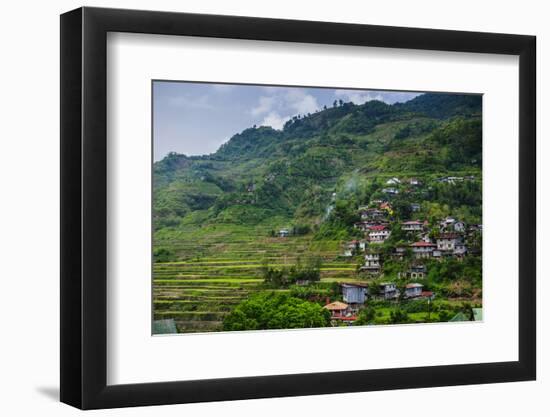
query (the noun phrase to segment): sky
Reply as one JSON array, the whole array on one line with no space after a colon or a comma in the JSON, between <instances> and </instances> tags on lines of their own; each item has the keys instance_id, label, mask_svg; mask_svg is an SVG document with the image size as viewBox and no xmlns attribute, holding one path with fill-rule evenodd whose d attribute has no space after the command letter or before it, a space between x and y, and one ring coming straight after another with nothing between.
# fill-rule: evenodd
<instances>
[{"instance_id":1,"label":"sky","mask_svg":"<svg viewBox=\"0 0 550 417\"><path fill-rule=\"evenodd\" d=\"M234 135L254 125L261 126L270 126L275 129L281 129L286 121L298 114L302 115L320 110L325 106L330 107L336 99L359 104L372 100L380 100L390 104L407 101L422 93L372 90L355 90L320 88L290 87L182 82L153 81L153 123L154 157L155 161L160 160L170 152L175 152L188 155L201 155L213 153Z\"/></svg>"}]
</instances>

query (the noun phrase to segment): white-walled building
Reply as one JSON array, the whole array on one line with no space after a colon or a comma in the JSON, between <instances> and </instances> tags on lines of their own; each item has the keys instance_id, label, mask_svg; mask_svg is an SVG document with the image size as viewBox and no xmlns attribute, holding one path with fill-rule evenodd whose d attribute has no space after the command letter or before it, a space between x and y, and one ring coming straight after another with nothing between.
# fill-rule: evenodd
<instances>
[{"instance_id":1,"label":"white-walled building","mask_svg":"<svg viewBox=\"0 0 550 417\"><path fill-rule=\"evenodd\" d=\"M417 221L407 221L402 223L401 224L401 229L404 231L409 231L418 232L423 230L423 222Z\"/></svg>"},{"instance_id":2,"label":"white-walled building","mask_svg":"<svg viewBox=\"0 0 550 417\"><path fill-rule=\"evenodd\" d=\"M382 243L387 239L388 239L391 233L389 229L385 226L373 226L368 233L370 243Z\"/></svg>"},{"instance_id":3,"label":"white-walled building","mask_svg":"<svg viewBox=\"0 0 550 417\"><path fill-rule=\"evenodd\" d=\"M418 283L411 283L406 285L405 290L405 297L407 298L411 298L420 297L422 294L423 285Z\"/></svg>"},{"instance_id":4,"label":"white-walled building","mask_svg":"<svg viewBox=\"0 0 550 417\"><path fill-rule=\"evenodd\" d=\"M412 250L415 257L416 258L428 258L433 256L433 253L437 246L431 242L419 241L412 244L411 245Z\"/></svg>"},{"instance_id":5,"label":"white-walled building","mask_svg":"<svg viewBox=\"0 0 550 417\"><path fill-rule=\"evenodd\" d=\"M379 273L381 269L381 262L380 255L377 253L367 253L365 256L365 261L364 265L360 268L363 272L364 271L375 274Z\"/></svg>"}]
</instances>

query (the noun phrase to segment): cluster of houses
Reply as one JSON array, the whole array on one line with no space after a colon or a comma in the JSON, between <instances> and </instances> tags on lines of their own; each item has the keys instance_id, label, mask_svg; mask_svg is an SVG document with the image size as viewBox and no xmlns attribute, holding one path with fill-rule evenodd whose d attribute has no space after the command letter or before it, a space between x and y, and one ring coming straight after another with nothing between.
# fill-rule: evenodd
<instances>
[{"instance_id":1,"label":"cluster of houses","mask_svg":"<svg viewBox=\"0 0 550 417\"><path fill-rule=\"evenodd\" d=\"M359 207L360 222L353 225L364 233L363 238L345 243L343 257L361 256L363 260L359 270L374 277L381 276L383 269L383 253L395 260L412 259L406 270L397 273L397 279L410 281L404 288L403 298L433 298L433 293L423 290L424 286L419 282L426 278L427 270L425 263L427 259L441 259L449 257L461 259L469 252L465 240L472 232L481 231L481 225L467 225L463 222L452 217L446 217L431 227L427 220L412 220L404 221L399 224L401 230L406 233L408 241L402 241L388 252L387 248L381 251L381 245L391 237L392 208L390 202L377 200L366 206ZM368 293L367 287L356 284L342 284L343 302L330 303L325 306L330 311L334 320L341 320L352 322ZM381 283L378 296L387 300L398 299L401 295L394 282ZM389 179L386 185L395 185L401 183L398 178ZM410 185L420 185L420 180L410 179ZM411 208L413 212L420 210L420 205ZM451 180L459 181L453 177Z\"/></svg>"},{"instance_id":2,"label":"cluster of houses","mask_svg":"<svg viewBox=\"0 0 550 417\"><path fill-rule=\"evenodd\" d=\"M365 307L366 302L369 297L373 298L377 297L386 300L395 300L400 297L401 293L396 284L389 282L379 283L378 296L369 295L369 290L367 285L359 283L346 283L340 284L343 301L330 302L328 299L324 308L330 311L332 322L336 324L339 322L352 323L357 319L358 312ZM431 291L424 291L421 283L410 283L405 286L404 291L403 298L408 299L433 299L434 295Z\"/></svg>"},{"instance_id":3,"label":"cluster of houses","mask_svg":"<svg viewBox=\"0 0 550 417\"><path fill-rule=\"evenodd\" d=\"M402 259L409 249L415 259L440 258L451 256L461 258L467 254L467 248L465 242L465 235L481 229L481 225L472 225L467 227L465 223L451 217L447 217L439 222L439 230L435 237L430 237L429 221L412 220L401 222L399 228L415 239L405 245L395 246L393 256L398 259ZM343 257L350 257L357 256L360 252L365 252L365 263L362 269L368 272L379 273L381 266L380 260L376 246L383 243L391 236L390 217L392 212L391 205L387 202L377 202L375 207L359 207L359 213L361 221L353 225L364 233L364 239L348 241L344 248Z\"/></svg>"}]
</instances>

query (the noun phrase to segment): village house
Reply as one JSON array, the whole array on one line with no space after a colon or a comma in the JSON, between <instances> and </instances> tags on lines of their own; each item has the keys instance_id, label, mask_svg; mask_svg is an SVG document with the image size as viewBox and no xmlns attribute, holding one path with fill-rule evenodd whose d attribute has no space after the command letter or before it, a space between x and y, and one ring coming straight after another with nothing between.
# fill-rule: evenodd
<instances>
[{"instance_id":1,"label":"village house","mask_svg":"<svg viewBox=\"0 0 550 417\"><path fill-rule=\"evenodd\" d=\"M464 222L458 220L451 217L446 218L440 222L440 230L441 232L448 231L453 231L462 233L466 230L466 226Z\"/></svg>"},{"instance_id":2,"label":"village house","mask_svg":"<svg viewBox=\"0 0 550 417\"><path fill-rule=\"evenodd\" d=\"M343 256L348 257L350 257L354 256L357 252L359 248L359 241L357 240L353 240L345 244L344 251L344 252Z\"/></svg>"},{"instance_id":3,"label":"village house","mask_svg":"<svg viewBox=\"0 0 550 417\"><path fill-rule=\"evenodd\" d=\"M400 193L399 192L396 188L390 187L391 188L386 188L382 189L382 192L388 194L392 195L396 195Z\"/></svg>"},{"instance_id":4,"label":"village house","mask_svg":"<svg viewBox=\"0 0 550 417\"><path fill-rule=\"evenodd\" d=\"M377 274L380 273L381 268L380 255L377 253L369 253L365 255L365 264L359 269L373 274Z\"/></svg>"},{"instance_id":5,"label":"village house","mask_svg":"<svg viewBox=\"0 0 550 417\"><path fill-rule=\"evenodd\" d=\"M358 222L354 223L354 228L358 229L364 232L366 232L368 231L370 227L374 225L372 222L366 221L360 221L362 222Z\"/></svg>"},{"instance_id":6,"label":"village house","mask_svg":"<svg viewBox=\"0 0 550 417\"><path fill-rule=\"evenodd\" d=\"M370 243L382 243L387 239L388 239L391 233L389 229L386 226L382 225L376 225L378 226L374 226L370 227L370 232L369 230L368 235Z\"/></svg>"},{"instance_id":7,"label":"village house","mask_svg":"<svg viewBox=\"0 0 550 417\"><path fill-rule=\"evenodd\" d=\"M418 283L410 283L406 285L405 290L405 297L408 298L414 298L419 297L422 295L422 291L423 285Z\"/></svg>"},{"instance_id":8,"label":"village house","mask_svg":"<svg viewBox=\"0 0 550 417\"><path fill-rule=\"evenodd\" d=\"M466 226L464 222L460 221L457 221L453 226L454 231L462 233L463 232L466 230Z\"/></svg>"},{"instance_id":9,"label":"village house","mask_svg":"<svg viewBox=\"0 0 550 417\"><path fill-rule=\"evenodd\" d=\"M446 218L440 221L440 227L441 229L445 229L453 225L457 220L452 217L446 217Z\"/></svg>"},{"instance_id":10,"label":"village house","mask_svg":"<svg viewBox=\"0 0 550 417\"><path fill-rule=\"evenodd\" d=\"M435 296L433 292L431 291L422 291L421 296L424 300L425 299L433 300Z\"/></svg>"},{"instance_id":11,"label":"village house","mask_svg":"<svg viewBox=\"0 0 550 417\"><path fill-rule=\"evenodd\" d=\"M413 178L409 179L409 184L414 186L418 186L422 184L421 183L417 178Z\"/></svg>"},{"instance_id":12,"label":"village house","mask_svg":"<svg viewBox=\"0 0 550 417\"><path fill-rule=\"evenodd\" d=\"M423 229L423 222L417 221L407 221L402 223L401 224L401 229L408 232L410 231L414 232L415 231L422 231Z\"/></svg>"},{"instance_id":13,"label":"village house","mask_svg":"<svg viewBox=\"0 0 550 417\"><path fill-rule=\"evenodd\" d=\"M349 305L351 311L356 311L363 306L365 302L368 295L368 289L366 285L362 284L351 284L345 283L341 285L343 297L343 301Z\"/></svg>"},{"instance_id":14,"label":"village house","mask_svg":"<svg viewBox=\"0 0 550 417\"><path fill-rule=\"evenodd\" d=\"M383 298L387 300L397 298L399 295L399 291L398 291L395 283L381 283L379 286L380 293Z\"/></svg>"},{"instance_id":15,"label":"village house","mask_svg":"<svg viewBox=\"0 0 550 417\"><path fill-rule=\"evenodd\" d=\"M410 207L413 212L416 212L420 210L421 209L421 205L417 203L412 203L411 202Z\"/></svg>"},{"instance_id":16,"label":"village house","mask_svg":"<svg viewBox=\"0 0 550 417\"><path fill-rule=\"evenodd\" d=\"M386 213L383 211L379 209L375 208L364 208L359 210L361 220L372 220L370 221L382 220L386 218Z\"/></svg>"},{"instance_id":17,"label":"village house","mask_svg":"<svg viewBox=\"0 0 550 417\"><path fill-rule=\"evenodd\" d=\"M396 177L392 177L394 178L391 178L386 181L386 185L396 185L401 183L401 181Z\"/></svg>"},{"instance_id":18,"label":"village house","mask_svg":"<svg viewBox=\"0 0 550 417\"><path fill-rule=\"evenodd\" d=\"M338 301L334 301L336 302L329 303L324 306L325 309L329 310L329 311L331 315L331 319L338 319L351 315L351 310L348 304Z\"/></svg>"},{"instance_id":19,"label":"village house","mask_svg":"<svg viewBox=\"0 0 550 417\"><path fill-rule=\"evenodd\" d=\"M474 233L482 230L482 225L480 224L470 224L468 228L468 233Z\"/></svg>"},{"instance_id":20,"label":"village house","mask_svg":"<svg viewBox=\"0 0 550 417\"><path fill-rule=\"evenodd\" d=\"M447 176L449 177L444 177L438 180L441 182L451 184L455 184L455 183L464 181L464 179L463 177Z\"/></svg>"},{"instance_id":21,"label":"village house","mask_svg":"<svg viewBox=\"0 0 550 417\"><path fill-rule=\"evenodd\" d=\"M411 246L414 257L418 259L421 258L428 258L433 256L433 253L437 246L431 242L419 241L409 245Z\"/></svg>"},{"instance_id":22,"label":"village house","mask_svg":"<svg viewBox=\"0 0 550 417\"><path fill-rule=\"evenodd\" d=\"M288 237L290 233L288 229L280 229L278 235L279 233L279 237Z\"/></svg>"},{"instance_id":23,"label":"village house","mask_svg":"<svg viewBox=\"0 0 550 417\"><path fill-rule=\"evenodd\" d=\"M401 260L403 259L407 252L407 248L404 246L395 246L392 255L395 259Z\"/></svg>"},{"instance_id":24,"label":"village house","mask_svg":"<svg viewBox=\"0 0 550 417\"><path fill-rule=\"evenodd\" d=\"M420 240L428 243L431 243L431 239L429 235L429 233L424 233L426 234L422 234Z\"/></svg>"},{"instance_id":25,"label":"village house","mask_svg":"<svg viewBox=\"0 0 550 417\"><path fill-rule=\"evenodd\" d=\"M426 266L422 264L412 264L410 270L412 279L421 279L425 278L426 270Z\"/></svg>"},{"instance_id":26,"label":"village house","mask_svg":"<svg viewBox=\"0 0 550 417\"><path fill-rule=\"evenodd\" d=\"M413 264L409 269L409 270L402 272L398 272L398 278L403 279L414 279L412 280L420 279L424 279L426 274L426 269L425 265L417 264Z\"/></svg>"},{"instance_id":27,"label":"village house","mask_svg":"<svg viewBox=\"0 0 550 417\"><path fill-rule=\"evenodd\" d=\"M454 255L461 256L466 253L466 247L464 243L463 238L460 234L451 232L449 233L441 233L436 239L437 246L437 250L441 252L442 255Z\"/></svg>"}]
</instances>

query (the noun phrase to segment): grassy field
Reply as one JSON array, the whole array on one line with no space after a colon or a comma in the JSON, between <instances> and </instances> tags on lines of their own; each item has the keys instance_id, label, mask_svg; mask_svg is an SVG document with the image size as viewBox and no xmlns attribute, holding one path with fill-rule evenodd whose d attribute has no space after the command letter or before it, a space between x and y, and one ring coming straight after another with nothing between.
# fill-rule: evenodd
<instances>
[{"instance_id":1,"label":"grassy field","mask_svg":"<svg viewBox=\"0 0 550 417\"><path fill-rule=\"evenodd\" d=\"M322 256L321 282L352 282L358 280L355 260L346 260L339 257L341 252L340 241L313 241L311 235L295 237L279 238L268 237L272 225L247 226L225 225L217 225L201 228L190 226L185 230L169 234L160 234L156 236L155 247L168 247L176 251L179 261L173 262L155 263L153 270L154 314L155 319L174 318L179 332L200 332L220 330L223 318L235 305L243 300L250 294L262 289L261 269L266 259L272 267L292 266L300 256Z\"/></svg>"}]
</instances>

